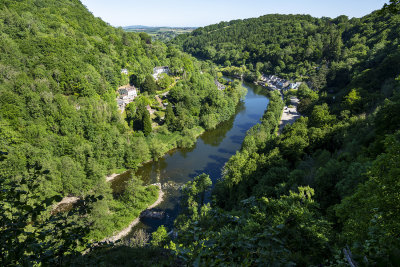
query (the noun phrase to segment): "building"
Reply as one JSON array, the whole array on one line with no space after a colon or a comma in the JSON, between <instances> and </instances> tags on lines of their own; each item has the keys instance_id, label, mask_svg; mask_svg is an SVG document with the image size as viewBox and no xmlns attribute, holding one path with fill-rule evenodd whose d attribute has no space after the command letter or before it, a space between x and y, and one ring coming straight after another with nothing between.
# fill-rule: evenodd
<instances>
[{"instance_id":1,"label":"building","mask_svg":"<svg viewBox=\"0 0 400 267\"><path fill-rule=\"evenodd\" d=\"M159 76L163 73L169 74L169 67L167 66L162 66L160 67L155 67L153 70L153 76L155 80L158 80Z\"/></svg>"},{"instance_id":2,"label":"building","mask_svg":"<svg viewBox=\"0 0 400 267\"><path fill-rule=\"evenodd\" d=\"M298 82L294 83L290 83L289 87L291 88L289 89L298 89L301 84L301 82Z\"/></svg>"},{"instance_id":3,"label":"building","mask_svg":"<svg viewBox=\"0 0 400 267\"><path fill-rule=\"evenodd\" d=\"M123 99L129 99L133 100L136 96L137 98L137 89L133 86L127 85L129 86L124 86L119 88L118 90L120 98Z\"/></svg>"},{"instance_id":4,"label":"building","mask_svg":"<svg viewBox=\"0 0 400 267\"><path fill-rule=\"evenodd\" d=\"M220 90L224 90L225 88L226 87L222 84L216 79L215 80L215 84L218 88Z\"/></svg>"},{"instance_id":5,"label":"building","mask_svg":"<svg viewBox=\"0 0 400 267\"><path fill-rule=\"evenodd\" d=\"M118 89L119 97L118 95L117 102L118 106L121 111L124 111L125 107L134 100L137 96L137 90L134 86L126 85L127 86L123 86Z\"/></svg>"}]
</instances>

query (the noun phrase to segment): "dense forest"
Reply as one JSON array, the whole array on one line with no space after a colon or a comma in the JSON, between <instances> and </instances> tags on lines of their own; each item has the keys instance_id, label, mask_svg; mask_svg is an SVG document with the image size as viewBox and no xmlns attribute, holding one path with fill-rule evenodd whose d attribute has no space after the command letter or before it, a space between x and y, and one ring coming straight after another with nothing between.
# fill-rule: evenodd
<instances>
[{"instance_id":1,"label":"dense forest","mask_svg":"<svg viewBox=\"0 0 400 267\"><path fill-rule=\"evenodd\" d=\"M93 16L79 0L31 0L17 1L5 0L0 3L0 182L2 189L0 197L1 215L1 262L5 264L25 264L71 253L75 250L83 250L91 241L98 241L129 224L144 209L158 197L157 187L142 185L140 179L136 178L128 185L123 195L115 198L105 178L107 174L137 167L143 162L160 157L167 151L178 146L191 146L198 135L206 129L215 128L218 123L229 118L235 111L236 105L245 92L239 83L232 83L223 91L217 89L214 70L209 64L199 61L175 47L154 41L145 33L128 33L119 28L111 27L100 19ZM118 87L130 83L140 89L140 96L121 113L118 109L116 100ZM72 211L68 214L53 214L51 204L66 196L79 197L81 209ZM161 110L152 117L146 109L146 105L153 106L156 92L170 92L165 101L170 104L165 111ZM156 82L152 75L155 66L168 66L173 77L164 77ZM122 73L122 69L128 69L128 75Z\"/></svg>"},{"instance_id":2,"label":"dense forest","mask_svg":"<svg viewBox=\"0 0 400 267\"><path fill-rule=\"evenodd\" d=\"M209 59L226 67L233 66L249 71L248 75L273 74L306 81L298 90L289 92L300 99L299 110L304 116L292 125L286 126L280 135L275 135L282 108L279 97L271 95L271 102L261 123L248 132L240 152L231 158L223 170L223 178L213 188L213 202L203 205L201 196L211 187L200 186L208 179L200 177L185 188L182 204L188 208L176 222L177 238L168 247L175 250L193 265L200 265L289 266L293 265L308 266L397 266L400 261L399 215L400 165L400 121L397 116L400 111L400 16L398 12L398 1L393 1L392 5L359 19L342 16L334 19L325 18L319 19L301 15L269 15L254 19L232 21L197 29L192 34L178 37L175 42L181 44L184 50L200 58Z\"/></svg>"},{"instance_id":3,"label":"dense forest","mask_svg":"<svg viewBox=\"0 0 400 267\"><path fill-rule=\"evenodd\" d=\"M334 19L328 18L314 18L308 15L267 15L257 18L225 22L196 29L192 33L179 36L172 41L181 46L183 50L203 59L211 60L226 67L230 67L239 72L246 75L250 80L256 80L263 73L271 73L287 78L301 80L310 80L316 89L322 89L327 81L329 87L343 87L353 78L348 75L351 69L363 64L362 68L371 68L375 63L367 60L372 54L384 49L396 48L396 41L399 23L397 16L392 16L389 21L387 17L375 14L361 18L349 18L345 16L340 16ZM329 67L330 73L326 75ZM368 62L369 66L364 65Z\"/></svg>"},{"instance_id":4,"label":"dense forest","mask_svg":"<svg viewBox=\"0 0 400 267\"><path fill-rule=\"evenodd\" d=\"M225 22L197 29L190 34L179 35L167 45L153 40L146 34L128 33L110 26L94 16L77 0L3 0L0 5L0 205L0 264L5 265L50 265L139 266L143 265L196 266L349 266L398 266L400 251L399 193L400 189L400 18L398 1L362 18L315 18L304 15L268 15L258 18ZM220 122L229 118L244 93L238 82L231 83L222 91L217 89L214 78L218 77L214 64L218 64L225 72L242 75L249 80L257 80L262 72L304 82L299 89L286 93L298 96L301 118L277 134L284 104L278 91L268 93L270 102L260 123L249 130L240 150L224 166L222 179L213 185L208 174L199 175L182 188L181 211L171 232L162 226L153 234L150 243L142 242L138 235L129 243L93 247L91 242L100 240L128 222L157 197L157 188L144 186L135 176L120 197L115 199L104 177L118 169L134 169L143 161L159 157L169 148L191 145L201 130L215 128ZM143 89L140 95L121 115L116 104L116 88L129 82ZM80 196L80 206L66 214L51 214L50 205L65 195ZM155 118L150 118L144 108L153 105L153 96L170 87L167 108ZM169 66L177 80L154 81L151 75L155 66ZM120 74L123 67L129 69L129 75ZM81 254L89 246L92 250Z\"/></svg>"}]
</instances>

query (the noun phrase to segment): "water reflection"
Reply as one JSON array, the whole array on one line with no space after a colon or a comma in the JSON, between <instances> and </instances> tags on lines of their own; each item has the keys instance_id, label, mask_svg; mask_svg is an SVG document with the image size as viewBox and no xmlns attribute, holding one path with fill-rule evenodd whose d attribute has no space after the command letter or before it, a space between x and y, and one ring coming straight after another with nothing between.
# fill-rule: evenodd
<instances>
[{"instance_id":1,"label":"water reflection","mask_svg":"<svg viewBox=\"0 0 400 267\"><path fill-rule=\"evenodd\" d=\"M156 162L146 163L136 171L135 175L142 178L146 184L160 182L166 195L163 202L154 210L165 211L165 217L161 219L156 219L144 218L136 228L154 230L160 225L172 226L174 220L179 212L180 187L201 173L208 173L214 182L221 177L221 171L224 165L240 148L246 133L251 127L259 122L268 104L268 100L264 95L266 89L252 84L244 83L244 86L248 88L248 93L245 99L238 107L235 115L227 121L219 125L216 129L205 132L197 141L195 145L189 149L179 149L172 151ZM124 178L117 178L112 186L114 190L114 183L123 184Z\"/></svg>"},{"instance_id":2,"label":"water reflection","mask_svg":"<svg viewBox=\"0 0 400 267\"><path fill-rule=\"evenodd\" d=\"M230 129L231 130L234 124L235 119L237 115L238 114L243 111L245 111L245 106L243 102L240 102L238 106L234 115L228 120L218 125L215 129L207 131L202 135L200 137L206 145L207 144L213 146L219 146L226 136L226 135Z\"/></svg>"}]
</instances>

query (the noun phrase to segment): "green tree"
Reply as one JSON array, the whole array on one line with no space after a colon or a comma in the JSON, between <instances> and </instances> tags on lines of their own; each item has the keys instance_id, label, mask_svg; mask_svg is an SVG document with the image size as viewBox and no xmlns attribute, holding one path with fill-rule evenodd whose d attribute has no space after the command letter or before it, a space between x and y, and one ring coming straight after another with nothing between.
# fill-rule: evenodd
<instances>
[{"instance_id":1,"label":"green tree","mask_svg":"<svg viewBox=\"0 0 400 267\"><path fill-rule=\"evenodd\" d=\"M144 81L141 86L142 91L144 92L148 92L150 94L155 94L158 89L158 87L152 75L147 75Z\"/></svg>"},{"instance_id":2,"label":"green tree","mask_svg":"<svg viewBox=\"0 0 400 267\"><path fill-rule=\"evenodd\" d=\"M174 79L167 74L166 73L162 73L158 79L157 83L160 88L164 89L168 88L173 84L174 80Z\"/></svg>"},{"instance_id":3,"label":"green tree","mask_svg":"<svg viewBox=\"0 0 400 267\"><path fill-rule=\"evenodd\" d=\"M168 244L169 240L169 235L168 237L167 229L162 225L163 226L159 226L156 231L152 233L152 238L151 242L150 242L152 246L161 247L163 247Z\"/></svg>"},{"instance_id":4,"label":"green tree","mask_svg":"<svg viewBox=\"0 0 400 267\"><path fill-rule=\"evenodd\" d=\"M152 125L149 112L146 109L143 114L142 122L143 126L143 132L147 137L152 131Z\"/></svg>"},{"instance_id":5,"label":"green tree","mask_svg":"<svg viewBox=\"0 0 400 267\"><path fill-rule=\"evenodd\" d=\"M349 93L349 94L345 96L344 101L344 103L348 109L354 112L358 112L360 111L362 106L361 97L359 91L355 89L352 89Z\"/></svg>"},{"instance_id":6,"label":"green tree","mask_svg":"<svg viewBox=\"0 0 400 267\"><path fill-rule=\"evenodd\" d=\"M169 103L166 108L165 118L165 122L168 127L169 130L172 131L174 130L174 127L175 115L171 104Z\"/></svg>"},{"instance_id":7,"label":"green tree","mask_svg":"<svg viewBox=\"0 0 400 267\"><path fill-rule=\"evenodd\" d=\"M336 117L335 116L330 114L328 105L325 102L324 104L315 106L311 114L309 122L311 126L318 127L327 127L334 122Z\"/></svg>"},{"instance_id":8,"label":"green tree","mask_svg":"<svg viewBox=\"0 0 400 267\"><path fill-rule=\"evenodd\" d=\"M97 201L100 197L88 196L77 203L79 208L71 211L67 215L61 213L49 215L48 210L53 203L60 201L62 197L58 195L50 197L44 198L37 193L40 186L40 180L44 177L48 177L49 171L42 169L39 165L29 166L30 174L20 179L18 183L14 182L10 182L11 178L0 175L0 185L2 189L0 193L0 256L1 262L4 266L25 265L45 264L52 265L60 265L64 264L74 256L80 255L80 251L87 248L88 244L83 240L89 231L90 226L87 220L87 215L91 208L91 204Z\"/></svg>"}]
</instances>

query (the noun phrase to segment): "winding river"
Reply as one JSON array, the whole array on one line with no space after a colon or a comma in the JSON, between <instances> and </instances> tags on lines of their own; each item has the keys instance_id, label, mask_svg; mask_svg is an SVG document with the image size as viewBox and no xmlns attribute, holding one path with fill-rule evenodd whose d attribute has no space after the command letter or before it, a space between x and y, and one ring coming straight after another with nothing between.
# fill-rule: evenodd
<instances>
[{"instance_id":1,"label":"winding river","mask_svg":"<svg viewBox=\"0 0 400 267\"><path fill-rule=\"evenodd\" d=\"M163 202L152 210L159 211L164 211L165 215L163 219L154 219L142 218L140 223L133 230L140 228L145 229L149 232L156 230L158 226L164 225L171 229L173 223L179 212L180 187L201 173L207 173L214 182L221 177L221 171L224 165L229 159L233 155L239 150L246 134L247 130L259 122L269 102L263 87L244 82L243 86L247 88L248 92L245 99L239 103L235 114L229 120L218 125L216 129L207 131L198 138L196 143L191 149L177 149L167 154L156 162L150 162L145 164L137 170L136 175L144 180L145 184L161 183L165 194ZM113 180L112 185L114 190L122 186L130 176L129 172L120 175Z\"/></svg>"}]
</instances>

